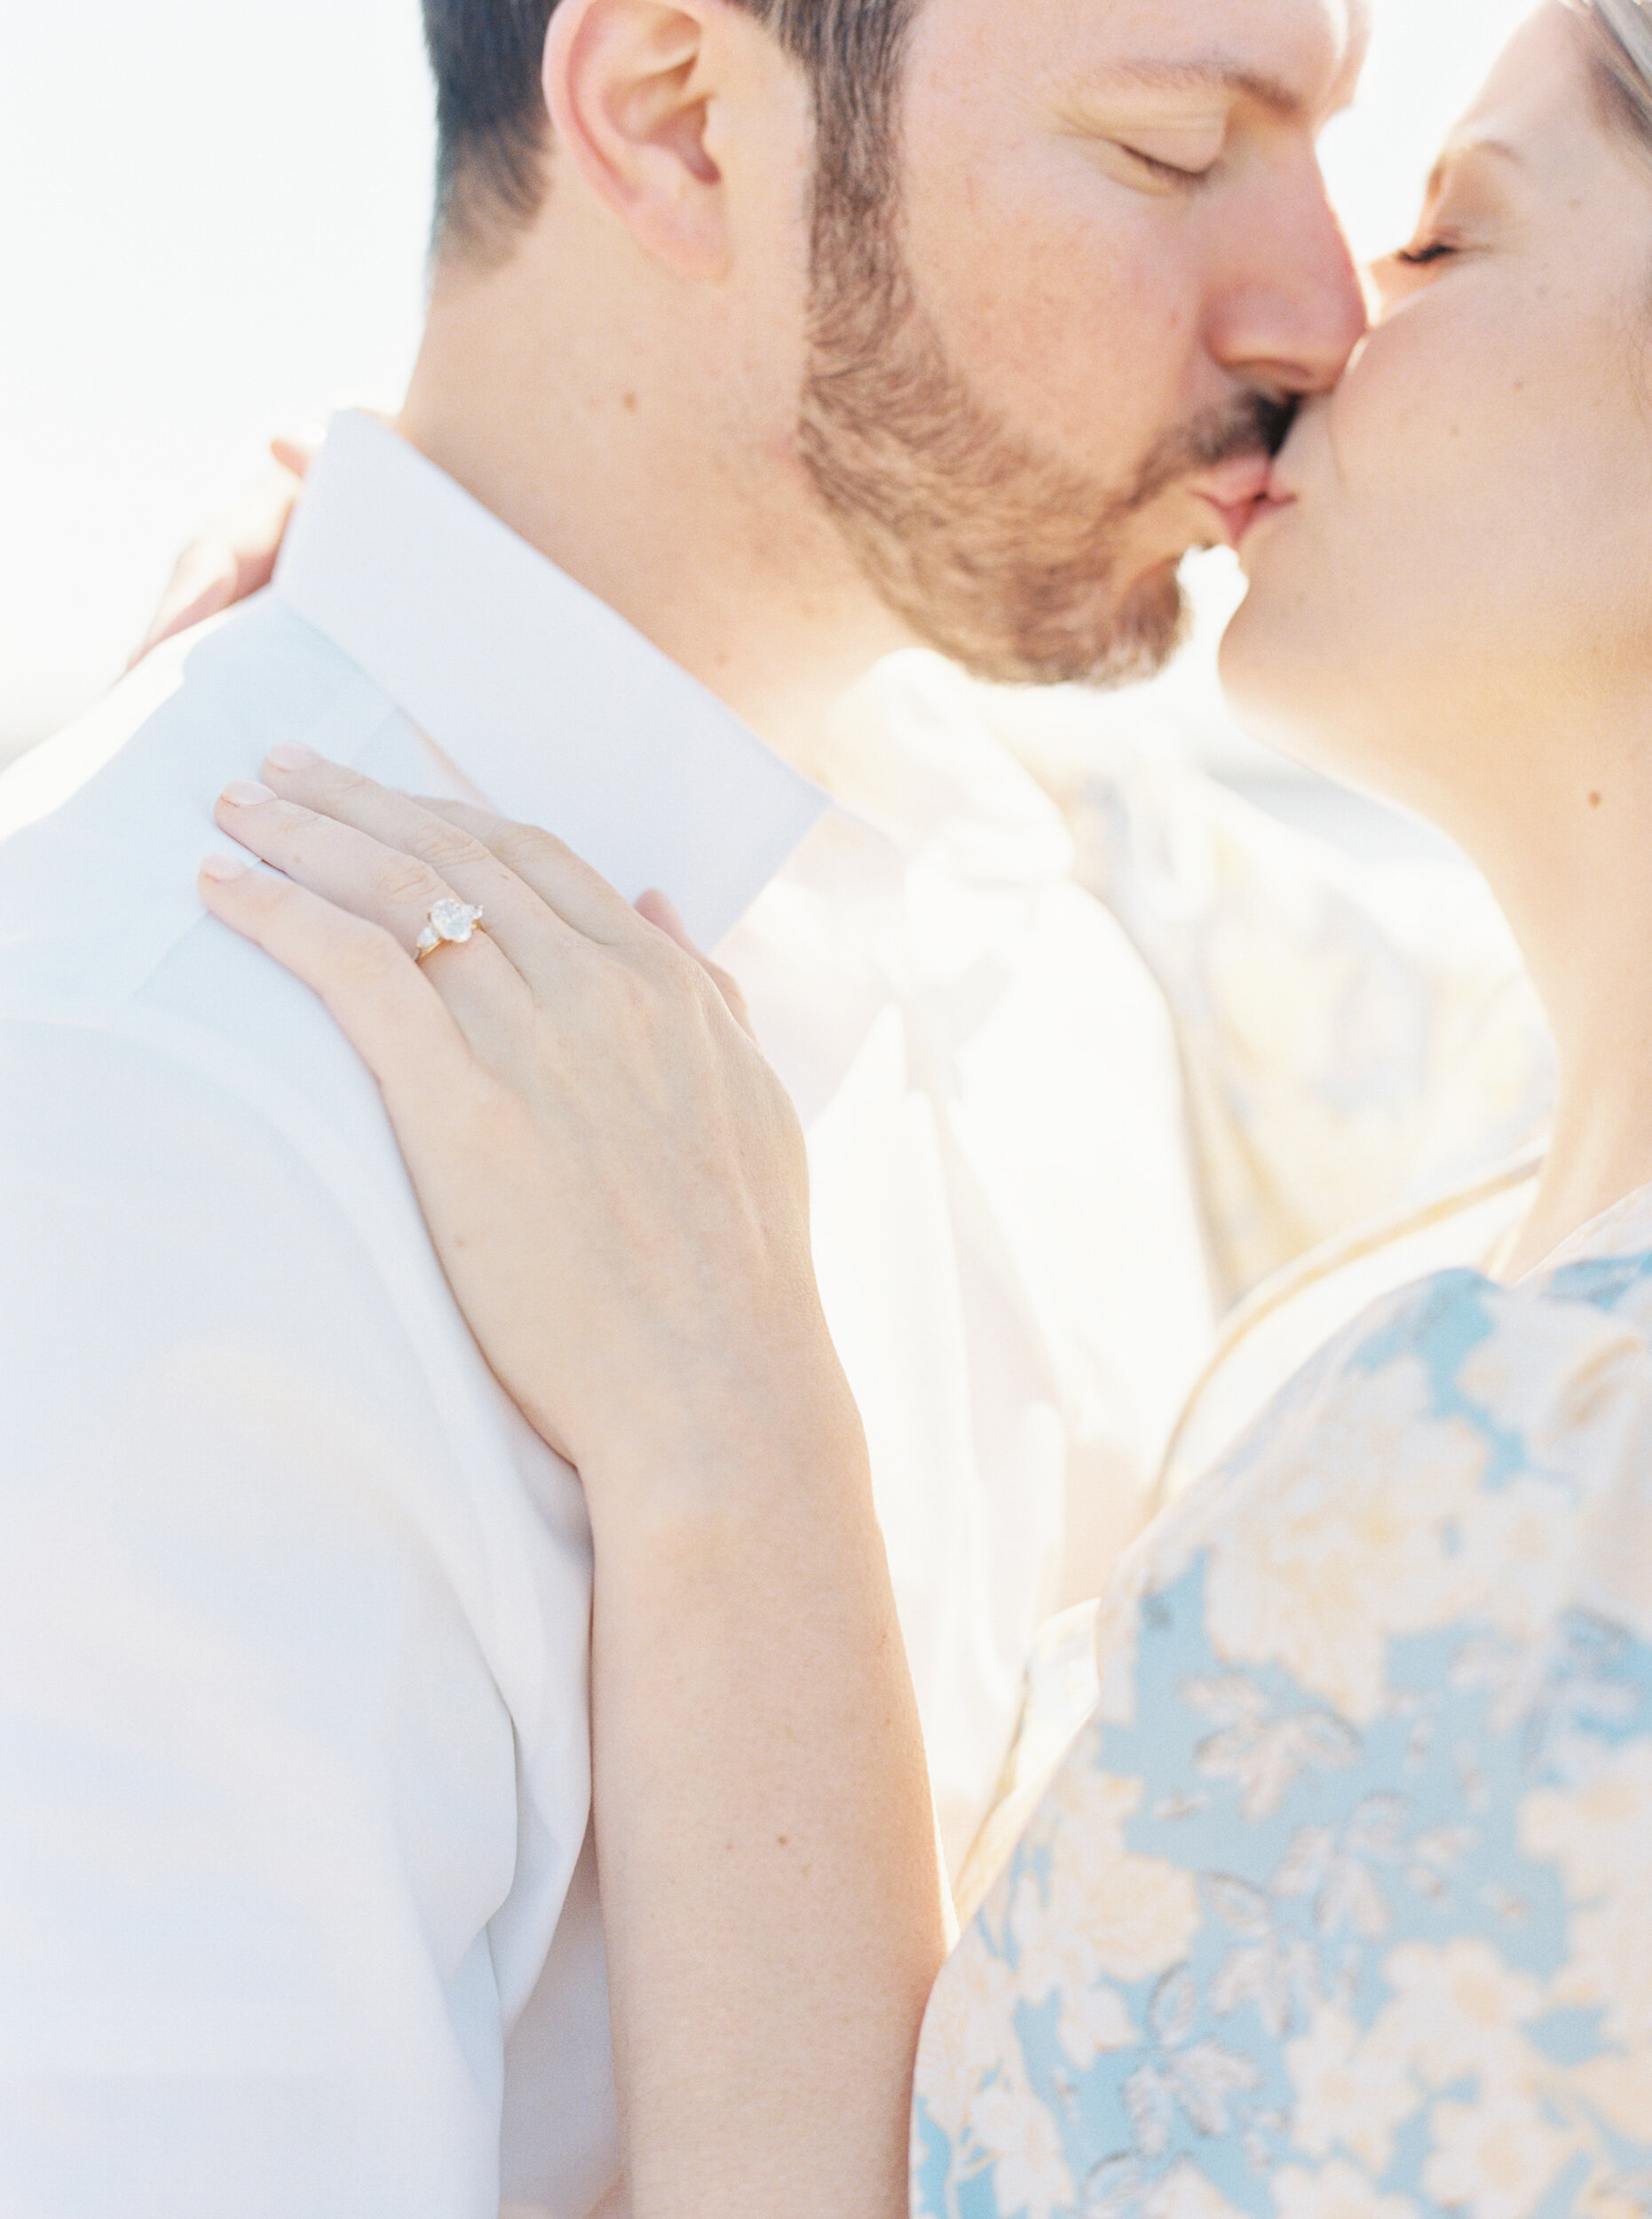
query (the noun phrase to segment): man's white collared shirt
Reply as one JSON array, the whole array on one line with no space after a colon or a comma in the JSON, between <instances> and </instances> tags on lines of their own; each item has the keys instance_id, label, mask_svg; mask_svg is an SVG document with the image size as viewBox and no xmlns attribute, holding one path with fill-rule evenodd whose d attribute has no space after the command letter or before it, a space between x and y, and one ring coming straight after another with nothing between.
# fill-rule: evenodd
<instances>
[{"instance_id":1,"label":"man's white collared shirt","mask_svg":"<svg viewBox=\"0 0 1652 2219\"><path fill-rule=\"evenodd\" d=\"M502 1396L451 1301L371 1082L310 994L201 912L193 889L217 788L292 737L399 787L470 797L557 830L631 894L661 884L704 942L723 941L810 1133L823 1290L867 1425L949 1849L967 1849L1012 1734L1031 1633L1058 1592L1076 1494L1123 1502L1205 1323L1202 1258L1182 1163L1175 1054L1156 996L1103 912L1071 887L1057 817L929 665L896 675L843 751L843 810L769 754L721 705L385 430L350 417L324 451L271 594L148 663L103 709L0 781L0 2208L52 2218L491 2219L499 2207L581 2219L613 2178L614 2136L600 1925L587 1842L589 1536L577 1484Z\"/></svg>"}]
</instances>

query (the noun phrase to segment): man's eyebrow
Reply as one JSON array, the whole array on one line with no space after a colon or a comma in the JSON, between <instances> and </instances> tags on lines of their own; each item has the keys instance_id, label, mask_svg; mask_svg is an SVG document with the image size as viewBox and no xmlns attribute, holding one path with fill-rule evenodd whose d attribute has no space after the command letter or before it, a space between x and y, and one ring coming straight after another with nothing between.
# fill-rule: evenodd
<instances>
[{"instance_id":1,"label":"man's eyebrow","mask_svg":"<svg viewBox=\"0 0 1652 2219\"><path fill-rule=\"evenodd\" d=\"M1148 59L1108 63L1095 69L1091 81L1098 89L1113 83L1136 90L1177 92L1236 91L1276 113L1290 115L1299 115L1306 105L1300 94L1284 82L1246 67L1221 55L1173 62Z\"/></svg>"}]
</instances>

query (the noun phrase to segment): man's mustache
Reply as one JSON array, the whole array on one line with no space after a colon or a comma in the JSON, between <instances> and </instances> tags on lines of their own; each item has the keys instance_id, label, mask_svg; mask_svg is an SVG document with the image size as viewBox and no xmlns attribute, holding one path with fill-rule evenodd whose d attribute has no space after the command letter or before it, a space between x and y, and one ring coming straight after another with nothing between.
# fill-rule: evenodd
<instances>
[{"instance_id":1,"label":"man's mustache","mask_svg":"<svg viewBox=\"0 0 1652 2219\"><path fill-rule=\"evenodd\" d=\"M1277 454L1284 444L1300 407L1299 397L1273 395L1259 391L1245 396L1230 406L1209 411L1169 433L1150 458L1129 506L1142 507L1188 476L1237 460Z\"/></svg>"}]
</instances>

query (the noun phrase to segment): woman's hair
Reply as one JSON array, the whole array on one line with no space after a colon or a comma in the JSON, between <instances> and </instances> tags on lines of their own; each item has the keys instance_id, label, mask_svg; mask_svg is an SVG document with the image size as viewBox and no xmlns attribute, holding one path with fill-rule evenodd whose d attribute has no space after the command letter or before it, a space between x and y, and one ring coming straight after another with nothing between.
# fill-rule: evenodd
<instances>
[{"instance_id":1,"label":"woman's hair","mask_svg":"<svg viewBox=\"0 0 1652 2219\"><path fill-rule=\"evenodd\" d=\"M1648 0L1573 0L1595 31L1597 77L1609 120L1629 131L1648 152L1652 152L1652 6Z\"/></svg>"}]
</instances>

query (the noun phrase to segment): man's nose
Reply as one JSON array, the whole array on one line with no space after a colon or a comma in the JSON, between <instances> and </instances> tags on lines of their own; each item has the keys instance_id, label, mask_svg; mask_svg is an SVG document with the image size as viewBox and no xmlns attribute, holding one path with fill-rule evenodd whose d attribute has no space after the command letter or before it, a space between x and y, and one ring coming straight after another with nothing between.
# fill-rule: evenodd
<instances>
[{"instance_id":1,"label":"man's nose","mask_svg":"<svg viewBox=\"0 0 1652 2219\"><path fill-rule=\"evenodd\" d=\"M1357 268L1316 165L1310 180L1302 176L1292 191L1275 193L1250 210L1224 286L1213 304L1209 328L1210 348L1225 369L1255 385L1298 395L1326 391L1335 383L1368 327L1367 301Z\"/></svg>"}]
</instances>

